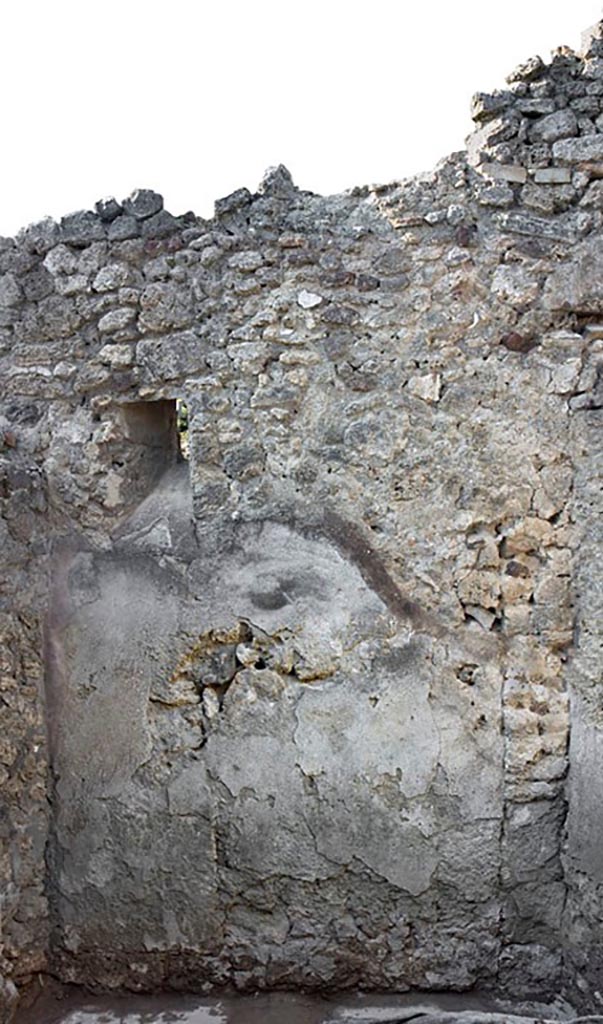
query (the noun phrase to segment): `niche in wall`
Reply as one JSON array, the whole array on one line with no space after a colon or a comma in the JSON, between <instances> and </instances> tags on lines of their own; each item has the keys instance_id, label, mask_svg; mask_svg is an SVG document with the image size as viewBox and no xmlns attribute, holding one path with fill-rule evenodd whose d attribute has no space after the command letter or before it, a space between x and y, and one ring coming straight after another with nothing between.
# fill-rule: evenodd
<instances>
[{"instance_id":1,"label":"niche in wall","mask_svg":"<svg viewBox=\"0 0 603 1024\"><path fill-rule=\"evenodd\" d=\"M183 458L178 427L177 399L125 403L119 407L118 418L120 450L113 455L113 469L122 479L121 491L126 503L130 505L136 504L150 493L164 473Z\"/></svg>"}]
</instances>

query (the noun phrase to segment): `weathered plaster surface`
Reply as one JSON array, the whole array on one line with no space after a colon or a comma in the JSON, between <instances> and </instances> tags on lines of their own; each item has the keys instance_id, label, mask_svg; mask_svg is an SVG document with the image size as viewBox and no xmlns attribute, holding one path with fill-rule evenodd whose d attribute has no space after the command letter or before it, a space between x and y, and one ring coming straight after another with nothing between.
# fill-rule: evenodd
<instances>
[{"instance_id":1,"label":"weathered plaster surface","mask_svg":"<svg viewBox=\"0 0 603 1024\"><path fill-rule=\"evenodd\" d=\"M561 50L548 66L534 60L510 76L508 90L474 99L475 130L467 149L418 179L327 198L297 191L284 167L270 172L254 196L244 189L217 203L213 221L171 217L154 192L32 227L0 244L0 341L4 587L2 594L2 740L1 965L8 1000L12 983L48 969L69 980L104 986L373 988L386 990L490 987L528 998L569 988L587 1003L601 986L602 799L600 442L603 318L600 271L603 222L603 44L598 29L580 56ZM173 401L185 399L190 413L190 462L178 456Z\"/></svg>"}]
</instances>

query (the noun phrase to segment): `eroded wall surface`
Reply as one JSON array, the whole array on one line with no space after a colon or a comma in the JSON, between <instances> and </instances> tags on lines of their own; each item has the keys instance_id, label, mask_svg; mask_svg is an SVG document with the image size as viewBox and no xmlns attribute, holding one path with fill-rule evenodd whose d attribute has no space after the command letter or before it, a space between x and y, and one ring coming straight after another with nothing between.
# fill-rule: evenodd
<instances>
[{"instance_id":1,"label":"eroded wall surface","mask_svg":"<svg viewBox=\"0 0 603 1024\"><path fill-rule=\"evenodd\" d=\"M548 66L533 60L510 76L507 90L474 99L475 130L467 148L421 178L327 198L297 191L284 167L269 172L255 196L244 189L218 202L213 221L171 217L151 191L30 228L0 246L3 551L8 569L2 606L6 667L2 680L2 973L20 981L46 966L66 980L110 986L256 987L491 988L539 998L569 984L587 1002L601 983L601 826L600 571L601 247L603 199L603 46L597 29L581 56L561 50ZM189 406L190 459L179 454L174 400Z\"/></svg>"}]
</instances>

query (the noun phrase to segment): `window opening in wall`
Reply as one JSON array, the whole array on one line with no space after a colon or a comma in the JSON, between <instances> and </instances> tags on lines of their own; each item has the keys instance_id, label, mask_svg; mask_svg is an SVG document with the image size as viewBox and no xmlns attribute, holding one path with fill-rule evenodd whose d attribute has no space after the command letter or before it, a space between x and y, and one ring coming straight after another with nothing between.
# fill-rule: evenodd
<instances>
[{"instance_id":1,"label":"window opening in wall","mask_svg":"<svg viewBox=\"0 0 603 1024\"><path fill-rule=\"evenodd\" d=\"M182 399L178 398L176 401L176 421L179 445L179 451L182 459L188 460L190 452L189 433L189 412L187 403Z\"/></svg>"},{"instance_id":2,"label":"window opening in wall","mask_svg":"<svg viewBox=\"0 0 603 1024\"><path fill-rule=\"evenodd\" d=\"M144 499L154 488L163 474L181 459L179 437L177 426L176 399L158 400L123 403L118 407L117 424L120 428L112 444L112 487L119 492L122 504L133 505Z\"/></svg>"}]
</instances>

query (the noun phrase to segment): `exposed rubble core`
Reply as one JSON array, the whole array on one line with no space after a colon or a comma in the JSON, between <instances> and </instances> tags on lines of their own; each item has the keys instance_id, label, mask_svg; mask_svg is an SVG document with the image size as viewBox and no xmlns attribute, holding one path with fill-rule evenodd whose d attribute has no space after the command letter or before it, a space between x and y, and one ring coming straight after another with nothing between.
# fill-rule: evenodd
<instances>
[{"instance_id":1,"label":"exposed rubble core","mask_svg":"<svg viewBox=\"0 0 603 1024\"><path fill-rule=\"evenodd\" d=\"M582 55L560 49L548 65L533 59L509 76L507 89L473 99L474 132L466 148L420 178L325 198L298 190L283 166L269 172L254 196L245 189L217 202L213 220L170 216L156 192L144 191L0 240L0 491L3 564L0 699L0 999L7 1020L19 986L39 972L99 988L369 989L387 991L485 988L513 998L542 999L562 992L596 1010L603 994L603 718L600 675L603 611L600 423L603 404L603 23L587 35ZM188 460L178 443L177 402L188 412Z\"/></svg>"}]
</instances>

